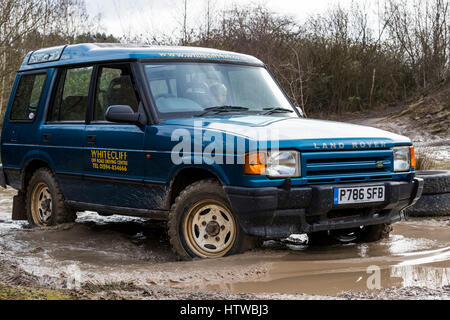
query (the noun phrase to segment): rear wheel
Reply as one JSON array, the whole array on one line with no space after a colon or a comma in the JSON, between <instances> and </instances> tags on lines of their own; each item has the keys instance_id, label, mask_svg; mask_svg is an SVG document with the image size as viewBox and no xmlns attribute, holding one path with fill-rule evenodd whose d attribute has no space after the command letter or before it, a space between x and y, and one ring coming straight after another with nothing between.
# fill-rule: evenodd
<instances>
[{"instance_id":1,"label":"rear wheel","mask_svg":"<svg viewBox=\"0 0 450 320\"><path fill-rule=\"evenodd\" d=\"M393 229L391 224L379 224L375 225L365 226L361 231L358 240L360 242L373 242L378 241L382 239L388 238L390 233Z\"/></svg>"},{"instance_id":2,"label":"rear wheel","mask_svg":"<svg viewBox=\"0 0 450 320\"><path fill-rule=\"evenodd\" d=\"M308 243L312 245L325 245L343 243L353 243L351 242L365 243L378 241L385 238L388 238L390 233L392 230L392 226L389 224L379 224L377 225L371 225L360 228L344 229L340 230L324 231L312 233L308 235L309 238Z\"/></svg>"},{"instance_id":3,"label":"rear wheel","mask_svg":"<svg viewBox=\"0 0 450 320\"><path fill-rule=\"evenodd\" d=\"M63 195L52 172L46 168L41 168L34 173L27 188L26 207L28 222L33 226L51 226L63 223L74 222L76 218L76 212L65 205Z\"/></svg>"},{"instance_id":4,"label":"rear wheel","mask_svg":"<svg viewBox=\"0 0 450 320\"><path fill-rule=\"evenodd\" d=\"M181 192L175 201L170 211L168 224L170 241L174 250L181 259L188 260L195 258L216 258L242 252L251 249L257 245L255 238L246 235L239 225L231 209L229 202L221 185L214 180L202 180L191 185Z\"/></svg>"}]
</instances>

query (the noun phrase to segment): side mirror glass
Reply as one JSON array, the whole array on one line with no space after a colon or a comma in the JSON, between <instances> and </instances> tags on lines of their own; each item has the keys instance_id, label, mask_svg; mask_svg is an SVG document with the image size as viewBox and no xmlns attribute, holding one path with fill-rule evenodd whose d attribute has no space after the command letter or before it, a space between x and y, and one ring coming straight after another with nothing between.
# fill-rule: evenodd
<instances>
[{"instance_id":1,"label":"side mirror glass","mask_svg":"<svg viewBox=\"0 0 450 320\"><path fill-rule=\"evenodd\" d=\"M139 123L140 114L134 111L130 106L126 105L112 105L114 106L109 106L105 114L105 118L107 121L121 123L130 123L135 124Z\"/></svg>"}]
</instances>

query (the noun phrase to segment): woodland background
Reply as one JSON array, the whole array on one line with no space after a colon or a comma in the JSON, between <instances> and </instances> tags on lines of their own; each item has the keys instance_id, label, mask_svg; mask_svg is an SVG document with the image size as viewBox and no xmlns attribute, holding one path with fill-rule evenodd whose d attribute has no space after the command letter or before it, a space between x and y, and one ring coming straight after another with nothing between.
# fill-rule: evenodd
<instances>
[{"instance_id":1,"label":"woodland background","mask_svg":"<svg viewBox=\"0 0 450 320\"><path fill-rule=\"evenodd\" d=\"M0 0L0 98L1 114L5 111L15 74L27 53L40 48L58 45L87 42L136 43L156 45L183 45L209 47L254 55L265 62L295 104L303 109L308 116L315 116L379 110L387 106L400 104L428 89L447 81L450 74L450 13L448 0L378 0L376 12L370 11L362 2L356 1L347 9L336 5L319 15L310 16L301 24L292 17L273 13L262 5L238 5L222 10L216 10L215 0L205 0L194 3L202 6L203 17L194 25L187 23L190 6L194 5L190 0L180 0L179 32L172 34L159 34L143 33L139 35L117 37L105 34L101 15L92 15L86 8L84 0Z\"/></svg>"}]
</instances>

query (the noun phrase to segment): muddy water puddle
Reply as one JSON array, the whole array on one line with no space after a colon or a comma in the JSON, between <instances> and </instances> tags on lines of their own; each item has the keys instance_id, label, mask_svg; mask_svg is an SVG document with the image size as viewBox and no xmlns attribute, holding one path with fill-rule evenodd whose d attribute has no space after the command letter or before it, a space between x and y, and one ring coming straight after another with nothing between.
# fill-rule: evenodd
<instances>
[{"instance_id":1,"label":"muddy water puddle","mask_svg":"<svg viewBox=\"0 0 450 320\"><path fill-rule=\"evenodd\" d=\"M295 255L289 254L273 264L266 278L261 281L250 281L228 284L224 287L233 292L250 292L254 293L273 292L279 292L291 294L299 294L303 293L325 295L334 295L344 291L362 291L392 287L422 286L433 288L450 285L450 246L443 251L435 254L429 253L418 253L417 258L409 260L402 260L403 256L371 256L364 258L335 258L331 260L312 260L304 259Z\"/></svg>"},{"instance_id":2,"label":"muddy water puddle","mask_svg":"<svg viewBox=\"0 0 450 320\"><path fill-rule=\"evenodd\" d=\"M270 270L262 281L249 281L225 284L221 287L234 292L262 293L267 292L275 292L291 294L307 294L334 295L344 291L362 291L395 287L407 287L414 286L434 288L450 285L450 225L448 221L417 221L411 222L401 222L394 225L394 230L389 239L383 240L376 243L336 245L325 247L309 247L305 245L287 245L286 254L272 262ZM210 288L219 288L217 285ZM281 252L283 248L277 248Z\"/></svg>"},{"instance_id":3,"label":"muddy water puddle","mask_svg":"<svg viewBox=\"0 0 450 320\"><path fill-rule=\"evenodd\" d=\"M11 214L13 190L0 191L0 260L15 261L23 270L41 278L43 283L64 287L70 281L99 284L122 282L129 282L143 286L153 284L181 288L230 291L236 293L265 293L334 295L344 291L363 291L380 288L418 286L430 288L450 285L450 221L424 220L404 221L394 225L394 230L389 239L369 244L353 244L313 247L306 245L305 238L300 237L288 242L266 241L262 248L239 255L213 260L200 260L188 262L177 261L171 249L163 226L143 219L117 216L103 217L91 212L79 213L76 223L47 229L29 229L26 222L11 221Z\"/></svg>"}]
</instances>

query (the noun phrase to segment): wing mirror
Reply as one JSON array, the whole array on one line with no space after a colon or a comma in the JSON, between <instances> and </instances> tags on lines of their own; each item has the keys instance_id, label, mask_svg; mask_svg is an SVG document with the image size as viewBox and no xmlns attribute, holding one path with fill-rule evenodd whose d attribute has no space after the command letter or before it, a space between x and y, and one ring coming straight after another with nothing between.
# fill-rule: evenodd
<instances>
[{"instance_id":1,"label":"wing mirror","mask_svg":"<svg viewBox=\"0 0 450 320\"><path fill-rule=\"evenodd\" d=\"M140 122L140 116L141 116L139 112L134 112L134 111L130 106L126 105L112 105L114 106L109 106L105 114L105 118L107 121L121 123L126 123L139 124Z\"/></svg>"}]
</instances>

